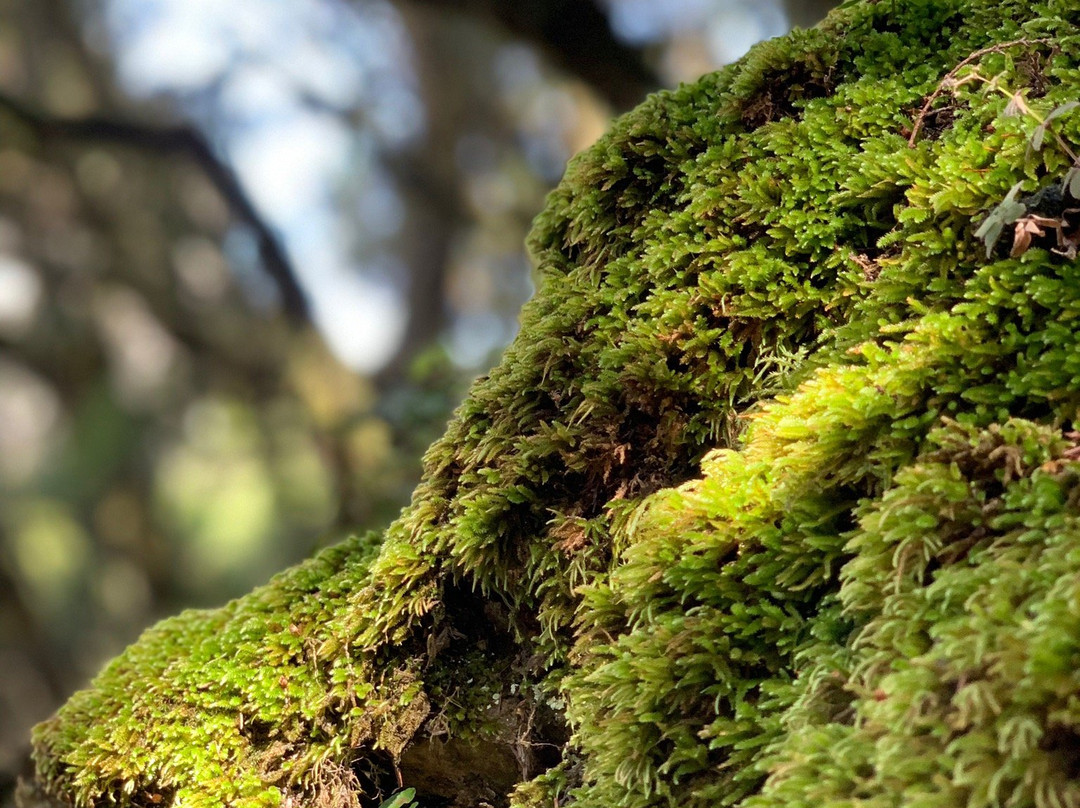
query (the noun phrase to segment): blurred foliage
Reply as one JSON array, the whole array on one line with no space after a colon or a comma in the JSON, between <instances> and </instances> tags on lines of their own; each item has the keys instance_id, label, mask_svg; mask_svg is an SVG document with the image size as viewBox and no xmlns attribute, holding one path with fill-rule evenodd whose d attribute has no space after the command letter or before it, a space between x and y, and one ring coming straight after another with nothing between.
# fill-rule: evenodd
<instances>
[{"instance_id":1,"label":"blurred foliage","mask_svg":"<svg viewBox=\"0 0 1080 808\"><path fill-rule=\"evenodd\" d=\"M644 14L632 0L589 3L315 0L360 26L373 14L401 30L423 125L406 135L380 112L372 90L342 98L290 79L295 102L347 131L353 155L333 189L340 239L373 281L391 290L403 324L397 346L380 369L362 377L327 346L326 319L349 317L321 301L312 281L289 265L289 253L229 168L231 77L266 64L267 54L239 54L194 89L134 97L116 68L121 41L105 25L110 0L0 0L0 800L19 765L28 728L150 622L183 606L216 604L351 531L389 522L413 489L423 449L436 437L470 378L513 334L517 308L530 290L523 232L568 157L600 134L611 114L660 84L691 78L717 63L692 15L710 4L676 3L667 17ZM302 300L290 302L290 282L316 301L313 320ZM373 75L377 87L402 56L395 51ZM799 4L802 25L821 11L827 4ZM276 75L288 70L291 53L282 47Z\"/></svg>"}]
</instances>

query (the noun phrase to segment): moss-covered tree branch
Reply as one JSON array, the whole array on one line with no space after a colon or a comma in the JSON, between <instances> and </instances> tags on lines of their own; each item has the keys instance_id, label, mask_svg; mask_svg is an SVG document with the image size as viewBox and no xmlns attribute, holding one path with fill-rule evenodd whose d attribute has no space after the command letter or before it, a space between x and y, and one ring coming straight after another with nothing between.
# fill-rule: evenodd
<instances>
[{"instance_id":1,"label":"moss-covered tree branch","mask_svg":"<svg viewBox=\"0 0 1080 808\"><path fill-rule=\"evenodd\" d=\"M759 46L735 66L645 102L572 163L530 238L542 282L502 363L477 384L425 461L426 475L403 516L385 531L337 545L221 610L185 613L153 628L35 733L38 787L68 805L373 806L407 786L421 805L735 806L1072 806L1080 803L1080 433L1080 269L1045 232L1017 248L981 241L974 233L1019 182L1018 202L1033 211L1067 175L1080 140L1080 114L1057 113L1048 145L1032 148L1033 132L1080 93L1080 10L1072 1L868 0L847 4L819 28ZM1055 215L1063 230L1077 227L1062 193ZM925 103L950 73L954 80L925 113Z\"/></svg>"}]
</instances>

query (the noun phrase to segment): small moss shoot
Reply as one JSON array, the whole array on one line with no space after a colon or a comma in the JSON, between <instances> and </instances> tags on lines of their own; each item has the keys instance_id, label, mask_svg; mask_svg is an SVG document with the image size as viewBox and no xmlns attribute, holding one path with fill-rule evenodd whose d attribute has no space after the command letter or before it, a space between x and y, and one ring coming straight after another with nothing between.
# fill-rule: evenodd
<instances>
[{"instance_id":1,"label":"small moss shoot","mask_svg":"<svg viewBox=\"0 0 1080 808\"><path fill-rule=\"evenodd\" d=\"M645 102L572 163L531 234L540 290L523 312L521 333L497 368L479 381L425 461L425 476L404 514L384 532L335 546L218 611L184 613L151 629L34 734L38 790L65 804L221 808L377 806L408 789L419 805L815 808L819 806L1077 808L1080 795L1080 264L1035 235L1013 256L975 234L1014 188L1026 200L1069 181L1080 139L1080 5L1064 0L864 0L846 3L820 27L760 45L736 65ZM1008 108L1021 91L1030 115Z\"/></svg>"}]
</instances>

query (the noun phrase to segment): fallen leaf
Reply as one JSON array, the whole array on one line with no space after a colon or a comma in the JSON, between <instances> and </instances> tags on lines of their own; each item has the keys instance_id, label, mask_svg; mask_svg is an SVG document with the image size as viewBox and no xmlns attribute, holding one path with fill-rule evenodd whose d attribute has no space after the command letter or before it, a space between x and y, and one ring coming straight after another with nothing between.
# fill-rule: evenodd
<instances>
[{"instance_id":1,"label":"fallen leaf","mask_svg":"<svg viewBox=\"0 0 1080 808\"><path fill-rule=\"evenodd\" d=\"M1064 220L1030 214L1015 220L1013 244L1009 257L1017 257L1025 253L1031 247L1032 238L1046 236L1046 228L1057 230L1059 246L1061 241L1061 232L1065 224Z\"/></svg>"}]
</instances>

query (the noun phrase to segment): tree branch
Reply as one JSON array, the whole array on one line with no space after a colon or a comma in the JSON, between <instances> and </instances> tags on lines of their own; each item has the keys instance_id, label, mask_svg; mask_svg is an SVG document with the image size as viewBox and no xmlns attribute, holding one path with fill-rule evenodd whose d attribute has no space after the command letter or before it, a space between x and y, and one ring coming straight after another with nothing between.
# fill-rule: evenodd
<instances>
[{"instance_id":1,"label":"tree branch","mask_svg":"<svg viewBox=\"0 0 1080 808\"><path fill-rule=\"evenodd\" d=\"M555 64L593 88L617 110L625 110L637 105L647 94L662 86L659 77L644 59L641 50L621 43L612 32L606 15L594 0L516 0L412 0L428 7L446 9L490 20L514 35L539 47L550 56Z\"/></svg>"},{"instance_id":2,"label":"tree branch","mask_svg":"<svg viewBox=\"0 0 1080 808\"><path fill-rule=\"evenodd\" d=\"M790 23L793 27L806 28L811 28L821 21L831 10L839 4L839 0L785 0L784 4Z\"/></svg>"},{"instance_id":3,"label":"tree branch","mask_svg":"<svg viewBox=\"0 0 1080 808\"><path fill-rule=\"evenodd\" d=\"M259 214L234 173L215 153L203 135L188 126L158 127L100 116L65 118L52 116L0 91L0 108L16 118L42 139L81 140L115 143L151 151L186 155L196 163L226 201L235 216L255 233L263 267L278 288L284 310L293 321L303 324L310 322L310 308L306 295L297 280L292 266L277 236Z\"/></svg>"}]
</instances>

